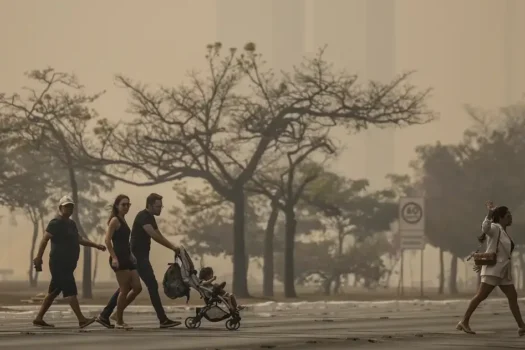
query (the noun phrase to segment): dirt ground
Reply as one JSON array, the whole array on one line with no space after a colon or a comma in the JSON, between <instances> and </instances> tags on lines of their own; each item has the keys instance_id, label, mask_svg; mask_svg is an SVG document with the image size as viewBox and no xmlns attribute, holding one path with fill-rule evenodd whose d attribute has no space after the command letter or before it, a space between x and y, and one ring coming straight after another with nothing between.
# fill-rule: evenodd
<instances>
[{"instance_id":1,"label":"dirt ground","mask_svg":"<svg viewBox=\"0 0 525 350\"><path fill-rule=\"evenodd\" d=\"M285 299L281 291L277 290L273 298L264 298L259 291L261 289L254 286L251 288L252 298L238 300L243 304L248 304L269 301L285 301L289 302L300 301L312 301L327 300L342 301L346 300L361 301L387 300L398 299L415 299L420 298L420 293L418 289L411 290L405 287L404 296L397 296L397 289L385 289L373 291L358 289L346 290L345 293L333 296L326 296L307 289L297 288L298 299ZM37 288L30 288L27 282L4 281L0 283L0 306L27 304L22 302L22 300L27 300L39 294L47 292L47 282L41 282ZM93 298L88 300L86 299L81 299L83 304L89 304L98 305L105 304L116 289L115 283L98 283L93 289ZM425 293L425 299L432 299L439 300L453 298L451 299L471 298L473 293L471 292L452 296L448 295L438 295L436 290L427 290ZM149 305L150 303L147 291L145 288L134 303L138 305ZM160 291L161 296L165 305L185 305L185 299L170 300ZM201 303L199 296L196 292L192 292L190 300L188 304L193 305ZM78 288L80 294L83 287L79 283Z\"/></svg>"}]
</instances>

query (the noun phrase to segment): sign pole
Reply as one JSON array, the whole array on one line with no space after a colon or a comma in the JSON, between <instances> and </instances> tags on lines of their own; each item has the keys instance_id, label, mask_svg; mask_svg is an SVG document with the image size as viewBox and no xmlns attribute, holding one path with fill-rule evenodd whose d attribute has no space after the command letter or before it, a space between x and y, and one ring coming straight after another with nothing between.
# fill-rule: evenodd
<instances>
[{"instance_id":1,"label":"sign pole","mask_svg":"<svg viewBox=\"0 0 525 350\"><path fill-rule=\"evenodd\" d=\"M422 299L424 296L424 255L423 251L425 247L425 201L424 197L402 197L399 201L399 221L400 243L402 254L402 269L400 277L404 283L404 250L420 250L420 294ZM403 285L401 288L403 294ZM411 268L409 272L413 272Z\"/></svg>"},{"instance_id":2,"label":"sign pole","mask_svg":"<svg viewBox=\"0 0 525 350\"><path fill-rule=\"evenodd\" d=\"M400 286L401 296L404 296L404 249L401 249L401 263L400 270L401 268L400 275Z\"/></svg>"},{"instance_id":3,"label":"sign pole","mask_svg":"<svg viewBox=\"0 0 525 350\"><path fill-rule=\"evenodd\" d=\"M423 300L424 294L424 249L421 249L420 252L420 260L421 258L420 267L420 295Z\"/></svg>"}]
</instances>

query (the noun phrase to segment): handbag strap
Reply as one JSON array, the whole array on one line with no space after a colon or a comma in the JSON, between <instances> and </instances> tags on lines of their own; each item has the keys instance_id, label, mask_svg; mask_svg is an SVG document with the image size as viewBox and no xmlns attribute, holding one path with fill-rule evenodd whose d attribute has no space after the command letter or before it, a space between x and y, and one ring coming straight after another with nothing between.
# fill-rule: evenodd
<instances>
[{"instance_id":1,"label":"handbag strap","mask_svg":"<svg viewBox=\"0 0 525 350\"><path fill-rule=\"evenodd\" d=\"M503 250L504 250L507 255L510 260L512 256L512 249L510 252L502 245ZM504 230L505 234L510 241L511 243L511 245L515 243L513 241L509 234L505 231Z\"/></svg>"},{"instance_id":2,"label":"handbag strap","mask_svg":"<svg viewBox=\"0 0 525 350\"><path fill-rule=\"evenodd\" d=\"M498 237L496 245L496 252L495 250L496 256L499 250L500 241L501 231L501 227L498 223Z\"/></svg>"}]
</instances>

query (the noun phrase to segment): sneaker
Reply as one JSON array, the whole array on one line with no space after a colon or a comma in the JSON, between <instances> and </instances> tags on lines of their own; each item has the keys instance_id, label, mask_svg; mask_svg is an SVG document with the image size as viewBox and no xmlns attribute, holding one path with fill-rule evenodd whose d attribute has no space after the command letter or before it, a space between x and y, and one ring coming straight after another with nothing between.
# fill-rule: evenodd
<instances>
[{"instance_id":1,"label":"sneaker","mask_svg":"<svg viewBox=\"0 0 525 350\"><path fill-rule=\"evenodd\" d=\"M96 318L88 318L83 321L79 322L79 328L83 329L90 325L96 321Z\"/></svg>"},{"instance_id":2,"label":"sneaker","mask_svg":"<svg viewBox=\"0 0 525 350\"><path fill-rule=\"evenodd\" d=\"M168 319L166 319L166 320L160 323L160 328L170 328L178 326L182 323L181 322L175 321Z\"/></svg>"},{"instance_id":3,"label":"sneaker","mask_svg":"<svg viewBox=\"0 0 525 350\"><path fill-rule=\"evenodd\" d=\"M113 329L115 327L111 324L110 320L99 315L98 317L97 315L96 322L97 322L101 325L109 329Z\"/></svg>"},{"instance_id":4,"label":"sneaker","mask_svg":"<svg viewBox=\"0 0 525 350\"><path fill-rule=\"evenodd\" d=\"M49 324L46 322L42 320L33 320L32 325L41 328L53 328L56 327L52 324Z\"/></svg>"}]
</instances>

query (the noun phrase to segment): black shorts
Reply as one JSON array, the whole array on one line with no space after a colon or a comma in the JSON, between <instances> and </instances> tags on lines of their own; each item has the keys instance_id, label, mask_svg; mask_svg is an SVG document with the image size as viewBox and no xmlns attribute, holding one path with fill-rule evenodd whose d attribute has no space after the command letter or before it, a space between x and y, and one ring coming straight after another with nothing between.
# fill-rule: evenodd
<instances>
[{"instance_id":1,"label":"black shorts","mask_svg":"<svg viewBox=\"0 0 525 350\"><path fill-rule=\"evenodd\" d=\"M119 263L119 268L115 269L112 264L112 259L110 256L109 260L109 264L111 268L114 272L118 271L129 270L136 270L136 266L133 262L131 258L132 257L126 257L120 258L117 256Z\"/></svg>"},{"instance_id":2,"label":"black shorts","mask_svg":"<svg viewBox=\"0 0 525 350\"><path fill-rule=\"evenodd\" d=\"M77 289L76 282L74 275L75 268L68 267L70 268L58 267L61 265L55 264L59 266L54 267L50 266L51 278L50 285L49 283L48 293L58 295L62 292L63 298L67 297L76 296L78 293Z\"/></svg>"}]
</instances>

